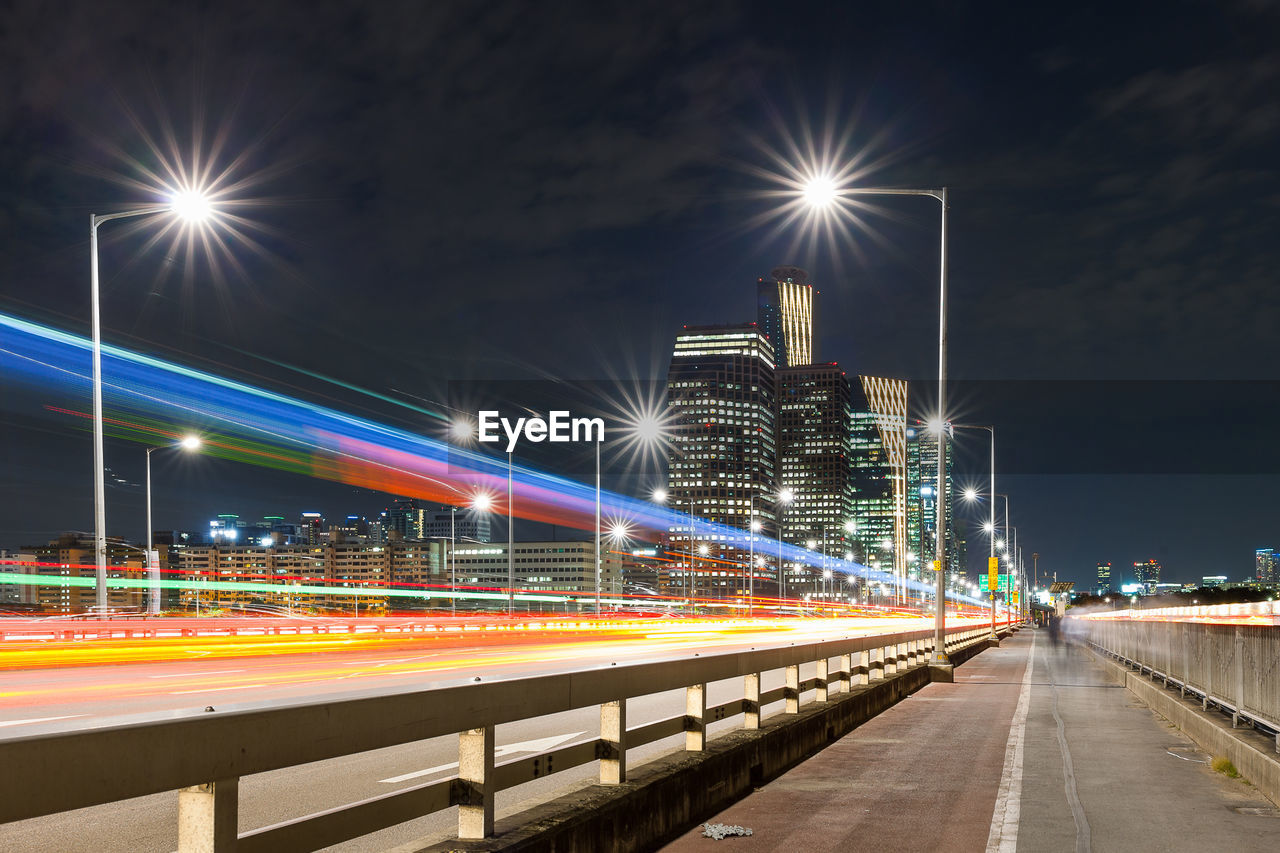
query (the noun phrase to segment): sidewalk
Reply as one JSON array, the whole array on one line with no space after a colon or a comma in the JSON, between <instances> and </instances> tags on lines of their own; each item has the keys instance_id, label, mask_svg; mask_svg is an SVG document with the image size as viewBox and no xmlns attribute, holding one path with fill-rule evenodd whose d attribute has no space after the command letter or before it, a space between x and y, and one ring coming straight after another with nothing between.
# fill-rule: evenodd
<instances>
[{"instance_id":1,"label":"sidewalk","mask_svg":"<svg viewBox=\"0 0 1280 853\"><path fill-rule=\"evenodd\" d=\"M753 829L753 836L713 841L696 828L663 849L670 851L876 851L1039 851L1256 850L1280 850L1280 816L1280 812L1247 785L1212 772L1195 745L1136 700L1103 665L1079 647L1051 647L1046 631L1024 630L958 668L954 684L932 684L710 820ZM1236 808L1260 810L1262 814L1240 813Z\"/></svg>"}]
</instances>

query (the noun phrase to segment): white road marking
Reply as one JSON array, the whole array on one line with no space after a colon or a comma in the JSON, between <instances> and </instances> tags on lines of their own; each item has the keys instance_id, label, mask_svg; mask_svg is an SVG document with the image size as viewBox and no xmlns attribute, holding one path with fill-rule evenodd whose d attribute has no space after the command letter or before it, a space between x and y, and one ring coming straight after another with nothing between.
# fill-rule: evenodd
<instances>
[{"instance_id":1,"label":"white road marking","mask_svg":"<svg viewBox=\"0 0 1280 853\"><path fill-rule=\"evenodd\" d=\"M222 687L170 692L169 695L180 695L202 693L255 688L268 686L265 684L250 684L246 685L241 685Z\"/></svg>"},{"instance_id":2,"label":"white road marking","mask_svg":"<svg viewBox=\"0 0 1280 853\"><path fill-rule=\"evenodd\" d=\"M3 727L37 723L51 721L81 717L86 715L63 715L58 716L39 718L34 718L19 720L0 721L0 727Z\"/></svg>"},{"instance_id":3,"label":"white road marking","mask_svg":"<svg viewBox=\"0 0 1280 853\"><path fill-rule=\"evenodd\" d=\"M154 679L179 678L186 677L196 677L225 674L239 673L246 671L245 670L230 670L222 671L202 672L180 673L174 674L152 675L147 677Z\"/></svg>"},{"instance_id":4,"label":"white road marking","mask_svg":"<svg viewBox=\"0 0 1280 853\"><path fill-rule=\"evenodd\" d=\"M1025 734L1034 661L1035 635L1033 631L1024 676L1017 706L1012 720L1006 750L1006 756L986 849L987 853L1016 853L1020 812Z\"/></svg>"},{"instance_id":5,"label":"white road marking","mask_svg":"<svg viewBox=\"0 0 1280 853\"><path fill-rule=\"evenodd\" d=\"M540 753L558 746L566 741L579 737L586 732L578 732L559 735L501 746L497 746L494 751L495 758L517 753ZM458 767L458 761L378 781L382 783L393 784L433 774Z\"/></svg>"}]
</instances>

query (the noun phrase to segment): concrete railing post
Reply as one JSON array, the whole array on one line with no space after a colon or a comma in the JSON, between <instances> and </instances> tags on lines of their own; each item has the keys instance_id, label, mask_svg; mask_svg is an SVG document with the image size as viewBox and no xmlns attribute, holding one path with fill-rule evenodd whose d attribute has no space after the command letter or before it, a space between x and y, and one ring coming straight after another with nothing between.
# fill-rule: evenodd
<instances>
[{"instance_id":1,"label":"concrete railing post","mask_svg":"<svg viewBox=\"0 0 1280 853\"><path fill-rule=\"evenodd\" d=\"M459 737L459 762L458 779L463 791L458 813L458 837L462 840L483 839L492 836L494 823L494 725L463 731Z\"/></svg>"},{"instance_id":2,"label":"concrete railing post","mask_svg":"<svg viewBox=\"0 0 1280 853\"><path fill-rule=\"evenodd\" d=\"M686 742L685 747L686 751L695 751L700 752L705 750L706 736L706 684L698 684L686 687Z\"/></svg>"},{"instance_id":3,"label":"concrete railing post","mask_svg":"<svg viewBox=\"0 0 1280 853\"><path fill-rule=\"evenodd\" d=\"M600 761L600 784L623 784L626 780L626 734L627 728L626 715L626 699L605 703L600 706L601 728L600 738L604 743L607 754Z\"/></svg>"},{"instance_id":4,"label":"concrete railing post","mask_svg":"<svg viewBox=\"0 0 1280 853\"><path fill-rule=\"evenodd\" d=\"M1235 694L1234 701L1235 709L1232 716L1232 723L1233 729L1239 725L1244 703L1244 648L1243 629L1237 625L1234 632L1234 680Z\"/></svg>"},{"instance_id":5,"label":"concrete railing post","mask_svg":"<svg viewBox=\"0 0 1280 853\"><path fill-rule=\"evenodd\" d=\"M744 729L755 730L760 729L761 711L760 701L761 687L761 673L750 673L744 676Z\"/></svg>"},{"instance_id":6,"label":"concrete railing post","mask_svg":"<svg viewBox=\"0 0 1280 853\"><path fill-rule=\"evenodd\" d=\"M890 675L896 674L898 667L898 647L896 643L884 647L882 652L884 665L884 675L887 679Z\"/></svg>"},{"instance_id":7,"label":"concrete railing post","mask_svg":"<svg viewBox=\"0 0 1280 853\"><path fill-rule=\"evenodd\" d=\"M233 778L184 788L179 791L178 806L178 853L229 853L236 849L238 828L238 779Z\"/></svg>"},{"instance_id":8,"label":"concrete railing post","mask_svg":"<svg viewBox=\"0 0 1280 853\"><path fill-rule=\"evenodd\" d=\"M829 695L828 685L829 673L829 659L824 658L818 661L816 665L816 696L815 701L819 703L824 703L828 701Z\"/></svg>"},{"instance_id":9,"label":"concrete railing post","mask_svg":"<svg viewBox=\"0 0 1280 853\"><path fill-rule=\"evenodd\" d=\"M785 682L784 693L786 714L797 714L799 710L800 690L799 665L790 665L785 668Z\"/></svg>"},{"instance_id":10,"label":"concrete railing post","mask_svg":"<svg viewBox=\"0 0 1280 853\"><path fill-rule=\"evenodd\" d=\"M853 681L853 654L840 655L840 679L842 686L842 691L846 694L851 692Z\"/></svg>"},{"instance_id":11,"label":"concrete railing post","mask_svg":"<svg viewBox=\"0 0 1280 853\"><path fill-rule=\"evenodd\" d=\"M883 664L881 658L884 650L878 648L874 648L864 653L868 662L868 681L880 680L884 678Z\"/></svg>"}]
</instances>

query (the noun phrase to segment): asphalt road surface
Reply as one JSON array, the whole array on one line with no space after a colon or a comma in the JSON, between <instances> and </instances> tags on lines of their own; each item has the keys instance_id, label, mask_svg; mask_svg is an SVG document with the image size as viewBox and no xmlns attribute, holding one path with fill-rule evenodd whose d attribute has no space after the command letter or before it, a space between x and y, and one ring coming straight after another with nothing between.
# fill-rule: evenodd
<instances>
[{"instance_id":1,"label":"asphalt road surface","mask_svg":"<svg viewBox=\"0 0 1280 853\"><path fill-rule=\"evenodd\" d=\"M497 644L442 643L432 638L388 644L353 642L351 648L279 655L229 656L211 652L183 660L33 669L0 673L0 736L101 726L175 710L312 699L328 694L368 688L420 689L468 682L477 675L489 678L555 673L611 663L682 659L693 653L725 652L868 633L883 633L924 628L926 620L865 619L792 623L792 627L727 631L693 624L650 635L553 639ZM240 832L246 831L416 785L456 775L457 737L449 736L243 778L240 784ZM0 826L0 851L94 851L132 853L174 850L177 836L177 794L172 792ZM498 762L596 737L600 721L595 707L497 727ZM381 850L434 832L449 832L457 825L455 808L335 847L345 851ZM596 774L595 762L499 793L498 815L518 811L526 801L545 799L556 790ZM685 692L677 690L629 701L628 722L632 728L683 713ZM633 765L683 746L682 735L630 751ZM741 697L740 678L710 685L709 705ZM765 690L783 685L780 671L765 676ZM733 719L711 725L712 734L741 724ZM193 642L192 649L207 652L207 646Z\"/></svg>"}]
</instances>

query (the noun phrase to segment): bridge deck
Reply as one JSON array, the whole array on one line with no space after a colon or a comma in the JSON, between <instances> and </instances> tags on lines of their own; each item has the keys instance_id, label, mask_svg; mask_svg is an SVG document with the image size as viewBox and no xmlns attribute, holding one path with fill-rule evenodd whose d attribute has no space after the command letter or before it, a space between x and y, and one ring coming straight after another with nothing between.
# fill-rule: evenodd
<instances>
[{"instance_id":1,"label":"bridge deck","mask_svg":"<svg viewBox=\"0 0 1280 853\"><path fill-rule=\"evenodd\" d=\"M1280 849L1280 812L1244 782L1228 779L1208 768L1209 757L1125 690L1110 670L1079 647L1052 646L1045 630L1025 630L956 669L956 683L930 685L710 821L752 828L753 835L720 841L735 851L980 851L1201 850L1272 851ZM716 843L697 828L664 849L677 852L711 849Z\"/></svg>"}]
</instances>

